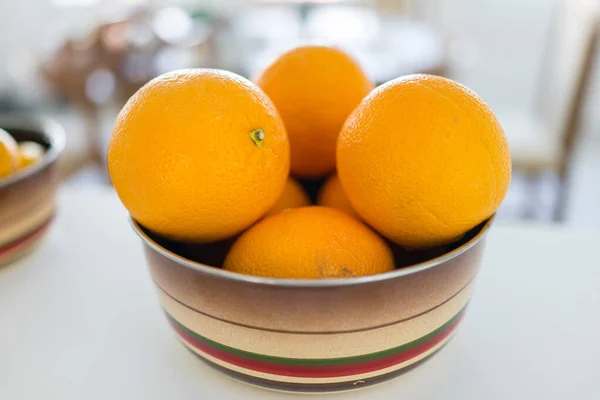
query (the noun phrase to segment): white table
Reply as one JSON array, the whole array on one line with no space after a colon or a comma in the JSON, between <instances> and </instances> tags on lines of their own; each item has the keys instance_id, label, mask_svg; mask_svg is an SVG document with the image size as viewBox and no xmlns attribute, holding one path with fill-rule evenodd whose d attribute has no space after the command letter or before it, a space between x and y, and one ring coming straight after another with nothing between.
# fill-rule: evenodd
<instances>
[{"instance_id":1,"label":"white table","mask_svg":"<svg viewBox=\"0 0 600 400\"><path fill-rule=\"evenodd\" d=\"M0 270L0 399L125 400L180 399L276 399L290 396L252 387L233 381L206 366L187 351L175 340L161 314L145 266L140 244L128 226L126 214L115 195L107 189L64 189L60 199L61 209L55 225L43 245L28 258ZM456 336L440 353L418 368L393 381L351 394L330 395L326 398L413 399L594 399L600 399L600 263L598 259L600 233L575 232L544 226L506 226L498 224L492 231L475 295L466 317Z\"/></svg>"}]
</instances>

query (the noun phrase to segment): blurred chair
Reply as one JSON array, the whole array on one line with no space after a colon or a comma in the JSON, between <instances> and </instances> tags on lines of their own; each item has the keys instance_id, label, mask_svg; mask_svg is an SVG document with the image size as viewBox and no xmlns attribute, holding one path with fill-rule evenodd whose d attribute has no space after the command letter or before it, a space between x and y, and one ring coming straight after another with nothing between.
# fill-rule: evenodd
<instances>
[{"instance_id":1,"label":"blurred chair","mask_svg":"<svg viewBox=\"0 0 600 400\"><path fill-rule=\"evenodd\" d=\"M526 177L529 191L535 191L537 179L543 174L551 172L557 175L557 193L553 213L553 219L559 221L563 219L568 194L567 179L575 145L579 131L579 124L585 99L585 90L589 83L598 43L600 2L596 0L560 0L556 7L554 20L550 28L541 70L535 109L533 113L527 113L520 110L496 110L508 139L513 161L513 169L522 172ZM525 217L532 216L536 208L537 193L530 193L525 209Z\"/></svg>"}]
</instances>

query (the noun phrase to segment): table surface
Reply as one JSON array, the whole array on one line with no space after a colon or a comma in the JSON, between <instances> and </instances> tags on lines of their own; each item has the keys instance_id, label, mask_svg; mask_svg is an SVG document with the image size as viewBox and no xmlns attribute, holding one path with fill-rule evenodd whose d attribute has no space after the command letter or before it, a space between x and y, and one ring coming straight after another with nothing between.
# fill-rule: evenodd
<instances>
[{"instance_id":1,"label":"table surface","mask_svg":"<svg viewBox=\"0 0 600 400\"><path fill-rule=\"evenodd\" d=\"M75 189L62 190L58 218L43 245L27 258L0 269L0 399L128 399L273 399L291 396L241 384L211 369L193 356L178 343L163 319L147 273L140 243L129 227L125 212L114 193L107 189ZM572 231L543 225L504 225L498 222L490 233L483 265L469 310L454 339L433 358L395 380L351 394L328 394L326 398L413 399L563 399L576 394L578 399L600 399L600 264L597 253L600 242L600 233Z\"/></svg>"}]
</instances>

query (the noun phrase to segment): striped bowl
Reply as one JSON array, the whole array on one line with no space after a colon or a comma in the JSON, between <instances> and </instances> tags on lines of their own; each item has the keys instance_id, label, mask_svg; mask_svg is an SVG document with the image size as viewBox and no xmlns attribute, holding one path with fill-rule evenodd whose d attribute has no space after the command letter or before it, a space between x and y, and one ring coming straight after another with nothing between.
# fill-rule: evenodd
<instances>
[{"instance_id":1,"label":"striped bowl","mask_svg":"<svg viewBox=\"0 0 600 400\"><path fill-rule=\"evenodd\" d=\"M431 356L451 338L463 316L471 294L483 247L483 239L491 224L491 219L473 230L454 249L435 259L379 275L342 279L307 280L273 279L242 275L211 267L186 259L165 242L132 220L133 227L143 242L147 261L166 318L183 344L210 365L231 376L248 383L278 390L306 392L324 392L354 389L388 380Z\"/></svg>"},{"instance_id":2,"label":"striped bowl","mask_svg":"<svg viewBox=\"0 0 600 400\"><path fill-rule=\"evenodd\" d=\"M51 121L26 117L0 116L0 127L10 133L18 142L31 141L39 143L47 149L42 161L36 165L8 177L0 180L0 267L30 252L43 236L52 221L55 209L55 196L58 180L56 161L64 147L64 132L60 126Z\"/></svg>"}]
</instances>

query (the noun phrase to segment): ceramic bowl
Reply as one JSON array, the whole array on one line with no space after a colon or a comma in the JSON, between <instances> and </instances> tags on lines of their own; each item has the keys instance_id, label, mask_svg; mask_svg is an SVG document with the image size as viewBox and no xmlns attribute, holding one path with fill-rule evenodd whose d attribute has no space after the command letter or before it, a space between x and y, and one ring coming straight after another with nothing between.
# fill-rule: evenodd
<instances>
[{"instance_id":1,"label":"ceramic bowl","mask_svg":"<svg viewBox=\"0 0 600 400\"><path fill-rule=\"evenodd\" d=\"M136 222L132 221L133 228L142 240L148 265L166 318L184 345L212 366L227 374L245 382L276 390L310 392L342 391L374 384L393 378L435 353L451 338L462 318L470 298L482 253L484 238L491 224L490 219L470 232L448 252L431 260L379 275L342 279L307 280L271 279L243 275L204 265L185 258L167 242L150 233Z\"/></svg>"},{"instance_id":2,"label":"ceramic bowl","mask_svg":"<svg viewBox=\"0 0 600 400\"><path fill-rule=\"evenodd\" d=\"M35 165L0 180L0 265L6 264L28 253L43 236L51 223L55 210L55 194L58 182L58 172L56 162L64 147L64 133L61 127L52 121L33 118L9 116L0 116L0 127L10 133L18 142L27 141L37 142L46 148L46 152L42 161Z\"/></svg>"}]
</instances>

